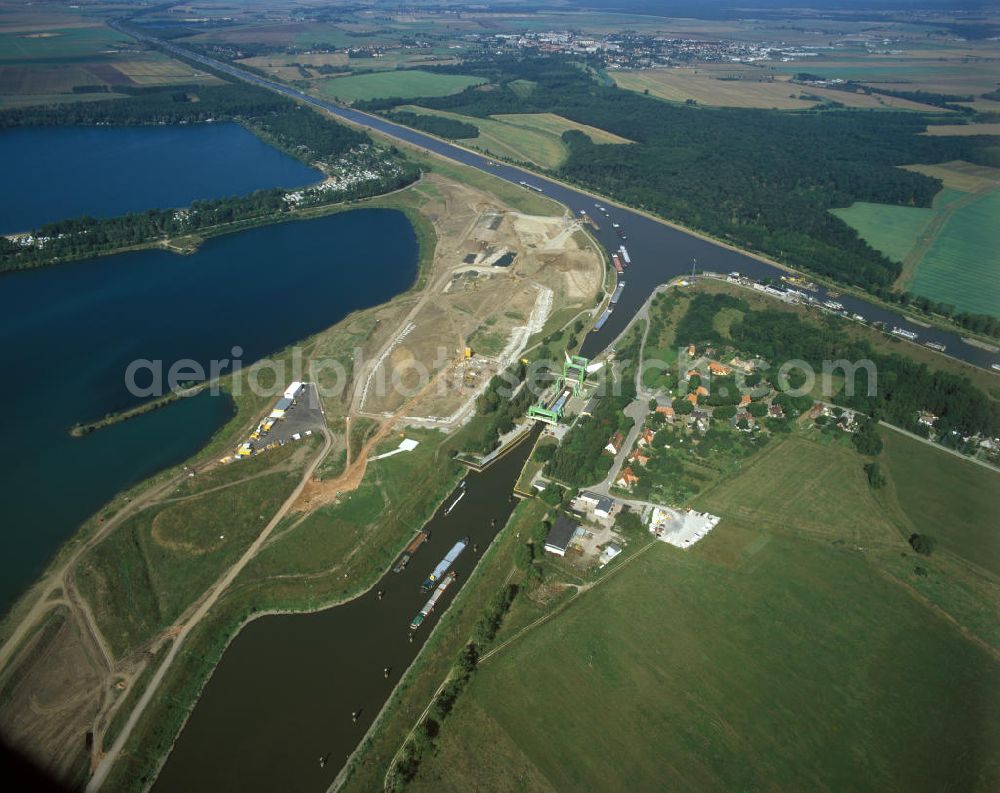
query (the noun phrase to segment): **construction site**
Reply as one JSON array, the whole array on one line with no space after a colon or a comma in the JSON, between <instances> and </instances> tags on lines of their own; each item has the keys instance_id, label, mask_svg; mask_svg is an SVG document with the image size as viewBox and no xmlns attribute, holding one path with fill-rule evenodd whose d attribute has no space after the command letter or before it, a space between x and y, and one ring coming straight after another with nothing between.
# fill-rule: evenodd
<instances>
[{"instance_id":1,"label":"construction site","mask_svg":"<svg viewBox=\"0 0 1000 793\"><path fill-rule=\"evenodd\" d=\"M603 281L603 263L578 220L570 216L548 217L521 214L499 204L496 199L468 187L440 181L434 183L435 202L423 208L433 219L438 241L429 287L399 324L396 334L362 365L363 376L355 382L353 409L358 415L381 419L392 414L431 378L438 377L436 385L401 420L421 426L452 429L471 417L476 399L494 376L519 360L532 338L562 317L564 323L574 315L593 309Z\"/></svg>"}]
</instances>

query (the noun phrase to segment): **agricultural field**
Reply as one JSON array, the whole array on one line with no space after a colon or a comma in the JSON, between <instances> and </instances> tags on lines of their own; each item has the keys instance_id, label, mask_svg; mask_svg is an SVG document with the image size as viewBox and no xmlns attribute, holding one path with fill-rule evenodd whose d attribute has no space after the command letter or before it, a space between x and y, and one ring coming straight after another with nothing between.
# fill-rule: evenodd
<instances>
[{"instance_id":1,"label":"agricultural field","mask_svg":"<svg viewBox=\"0 0 1000 793\"><path fill-rule=\"evenodd\" d=\"M724 69L707 66L700 66L696 68L682 67L635 71L616 71L610 73L617 85L625 89L652 95L668 101L683 102L691 99L702 105L787 110L806 109L828 101L835 101L851 107L904 110L932 110L928 106L902 99L853 93L790 83L790 75L776 74L771 69L731 68Z\"/></svg>"},{"instance_id":2,"label":"agricultural field","mask_svg":"<svg viewBox=\"0 0 1000 793\"><path fill-rule=\"evenodd\" d=\"M696 507L776 534L790 532L797 536L808 535L821 540L858 542L873 541L891 542L900 537L900 532L889 519L882 515L866 479L861 460L851 449L838 445L826 445L794 435L766 450L746 466L739 476L720 485L696 500ZM786 498L774 494L774 482L781 482ZM862 523L858 521L859 513L869 515Z\"/></svg>"},{"instance_id":3,"label":"agricultural field","mask_svg":"<svg viewBox=\"0 0 1000 793\"><path fill-rule=\"evenodd\" d=\"M423 96L442 96L460 92L470 86L485 82L482 78L462 75L438 74L417 70L400 70L388 72L378 72L328 79L316 84L316 88L323 96L345 102L381 98L396 97L405 99Z\"/></svg>"},{"instance_id":4,"label":"agricultural field","mask_svg":"<svg viewBox=\"0 0 1000 793\"><path fill-rule=\"evenodd\" d=\"M871 245L903 265L903 272L896 284L918 295L953 304L957 310L997 315L1000 311L1000 288L995 251L1000 249L1000 229L994 221L1000 211L1000 170L958 161L934 165L912 165L907 168L942 180L944 187L937 195L931 209L858 202L846 209L831 210Z\"/></svg>"},{"instance_id":5,"label":"agricultural field","mask_svg":"<svg viewBox=\"0 0 1000 793\"><path fill-rule=\"evenodd\" d=\"M983 191L1000 186L1000 169L992 168L962 161L956 160L938 164L924 164L903 166L905 169L930 176L941 180L945 190L936 196L935 205L940 206L960 196L954 193L949 196L947 189L961 193L971 193Z\"/></svg>"},{"instance_id":6,"label":"agricultural field","mask_svg":"<svg viewBox=\"0 0 1000 793\"><path fill-rule=\"evenodd\" d=\"M930 537L937 551L948 552L1000 579L1000 539L997 532L996 518L1000 515L1000 474L949 455L945 455L919 441L899 433L887 431L883 433L885 441L884 467L890 478L889 495L893 496L914 531Z\"/></svg>"},{"instance_id":7,"label":"agricultural field","mask_svg":"<svg viewBox=\"0 0 1000 793\"><path fill-rule=\"evenodd\" d=\"M481 131L478 137L462 140L465 145L493 156L525 162L530 162L547 169L555 169L564 162L569 153L568 148L561 138L562 133L571 129L586 133L595 143L622 144L631 142L626 139L591 126L570 121L554 114L505 114L485 118L473 117L445 111L431 110L415 105L404 105L395 109L402 111L441 116L474 125Z\"/></svg>"},{"instance_id":8,"label":"agricultural field","mask_svg":"<svg viewBox=\"0 0 1000 793\"><path fill-rule=\"evenodd\" d=\"M0 106L7 107L116 98L115 88L220 82L216 78L191 66L146 48L134 40L110 28L57 15L39 14L34 25L18 25L0 35ZM92 90L84 93L73 93L82 86Z\"/></svg>"},{"instance_id":9,"label":"agricultural field","mask_svg":"<svg viewBox=\"0 0 1000 793\"><path fill-rule=\"evenodd\" d=\"M972 575L956 561L943 539L930 557L919 557L906 545L899 516L926 513L924 525L960 513L948 530L968 554L988 545L999 475L985 470L952 494L954 483L976 466L889 431L882 466L891 479L885 493L872 493L862 470L863 457L837 445L823 446L803 434L775 444L744 470L697 502L725 518L705 540L686 552L656 542L631 558L546 623L524 631L482 664L437 737L437 752L423 760L412 790L502 789L513 778L521 790L600 789L781 789L910 791L943 789L992 790L1000 783L1000 728L989 715L996 708L1000 671L995 632L997 581L991 572ZM904 503L911 493L893 489L897 477L923 487L922 501ZM994 496L965 500L971 489L986 487Z\"/></svg>"},{"instance_id":10,"label":"agricultural field","mask_svg":"<svg viewBox=\"0 0 1000 793\"><path fill-rule=\"evenodd\" d=\"M1000 226L996 221L1000 214L1000 189L996 189L973 200L955 212L946 222L917 266L910 284L911 292L954 304L959 310L1000 315L1000 263L995 256L1000 247Z\"/></svg>"},{"instance_id":11,"label":"agricultural field","mask_svg":"<svg viewBox=\"0 0 1000 793\"><path fill-rule=\"evenodd\" d=\"M931 136L955 136L1000 135L1000 123L973 123L971 124L945 125L932 125L928 126L926 133Z\"/></svg>"},{"instance_id":12,"label":"agricultural field","mask_svg":"<svg viewBox=\"0 0 1000 793\"><path fill-rule=\"evenodd\" d=\"M761 533L746 525L724 522L692 553L656 544L621 572L582 597L552 622L530 632L481 667L443 729L437 753L422 766L413 790L504 789L496 780L518 779L519 789L685 789L936 790L952 785L965 790L989 790L999 783L995 752L1000 733L991 715L1000 675L996 660L924 608L900 587L876 575L858 551Z\"/></svg>"},{"instance_id":13,"label":"agricultural field","mask_svg":"<svg viewBox=\"0 0 1000 793\"><path fill-rule=\"evenodd\" d=\"M928 208L900 206L865 202L858 202L847 208L830 210L834 214L853 228L874 248L895 261L902 262L916 243L936 214L934 209Z\"/></svg>"},{"instance_id":14,"label":"agricultural field","mask_svg":"<svg viewBox=\"0 0 1000 793\"><path fill-rule=\"evenodd\" d=\"M963 45L921 49L918 44L898 55L874 56L865 52L847 53L826 58L809 59L808 63L799 62L775 65L777 69L788 74L804 71L829 79L837 78L865 83L892 90L923 91L956 95L976 96L994 90L1000 80L1000 67L988 41L974 43L967 42Z\"/></svg>"},{"instance_id":15,"label":"agricultural field","mask_svg":"<svg viewBox=\"0 0 1000 793\"><path fill-rule=\"evenodd\" d=\"M572 130L579 131L585 134L596 144L627 144L633 142L625 138L590 125L575 122L552 113L539 113L535 114L500 114L490 117L508 124L536 130L560 137L564 132Z\"/></svg>"},{"instance_id":16,"label":"agricultural field","mask_svg":"<svg viewBox=\"0 0 1000 793\"><path fill-rule=\"evenodd\" d=\"M98 55L111 54L120 50L136 48L136 42L126 35L102 25L86 27L54 28L47 27L33 32L21 31L0 33L0 51L3 55L0 62L5 64L30 61L61 61L88 60Z\"/></svg>"}]
</instances>

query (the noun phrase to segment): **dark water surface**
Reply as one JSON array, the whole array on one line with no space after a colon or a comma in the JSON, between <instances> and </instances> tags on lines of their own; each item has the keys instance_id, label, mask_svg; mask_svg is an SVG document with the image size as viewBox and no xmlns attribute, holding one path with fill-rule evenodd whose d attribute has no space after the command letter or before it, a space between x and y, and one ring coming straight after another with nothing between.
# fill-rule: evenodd
<instances>
[{"instance_id":1,"label":"dark water surface","mask_svg":"<svg viewBox=\"0 0 1000 793\"><path fill-rule=\"evenodd\" d=\"M449 496L427 526L431 535L401 574L389 573L367 594L342 606L312 614L264 617L250 623L237 635L219 663L153 788L156 793L219 793L223 791L262 793L326 790L383 705L392 690L513 509L512 485L534 443L529 438L484 472L466 476L466 494L449 515L443 513L455 496ZM473 541L453 565L459 576L409 642L409 623L430 596L419 585L457 540L467 536ZM353 710L362 710L357 724L350 718ZM328 756L325 768L318 765L320 756ZM386 665L392 668L388 680L382 674Z\"/></svg>"},{"instance_id":2,"label":"dark water surface","mask_svg":"<svg viewBox=\"0 0 1000 793\"><path fill-rule=\"evenodd\" d=\"M3 188L0 192L0 234L31 230L51 221L82 216L109 217L152 208L185 207L195 200L247 194L255 190L276 187L293 188L319 181L323 174L268 145L237 123L132 127L35 127L0 131L0 170L3 174Z\"/></svg>"},{"instance_id":3,"label":"dark water surface","mask_svg":"<svg viewBox=\"0 0 1000 793\"><path fill-rule=\"evenodd\" d=\"M0 278L0 359L4 368L0 412L4 417L4 526L0 536L0 609L6 608L84 520L119 491L197 452L232 413L229 399L204 395L178 402L78 440L68 435L71 426L141 402L126 389L124 374L130 361L143 358L171 363L186 357L202 363L232 357L233 346L241 347L244 366L335 323L352 311L382 303L413 285L417 270L418 246L410 221L398 211L363 209L309 221L278 224L210 240L194 255L180 256L163 251L142 251L18 273Z\"/></svg>"}]
</instances>

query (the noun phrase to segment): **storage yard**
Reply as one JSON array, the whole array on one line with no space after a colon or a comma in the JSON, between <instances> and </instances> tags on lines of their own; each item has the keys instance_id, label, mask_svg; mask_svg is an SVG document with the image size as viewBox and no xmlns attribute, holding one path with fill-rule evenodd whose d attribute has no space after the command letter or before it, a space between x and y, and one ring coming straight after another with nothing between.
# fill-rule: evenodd
<instances>
[{"instance_id":1,"label":"storage yard","mask_svg":"<svg viewBox=\"0 0 1000 793\"><path fill-rule=\"evenodd\" d=\"M267 416L258 423L250 436L237 447L234 453L223 458L220 462L227 463L254 456L310 436L325 425L324 413L315 384L295 381L288 386Z\"/></svg>"}]
</instances>

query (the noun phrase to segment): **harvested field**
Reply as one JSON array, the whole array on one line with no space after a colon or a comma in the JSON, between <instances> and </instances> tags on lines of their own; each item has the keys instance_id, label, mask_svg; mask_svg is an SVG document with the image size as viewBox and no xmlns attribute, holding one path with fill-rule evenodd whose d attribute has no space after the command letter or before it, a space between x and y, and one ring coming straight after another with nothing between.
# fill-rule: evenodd
<instances>
[{"instance_id":1,"label":"harvested field","mask_svg":"<svg viewBox=\"0 0 1000 793\"><path fill-rule=\"evenodd\" d=\"M637 71L621 71L612 73L613 78L620 87L642 93L648 90L649 94L672 102L686 102L689 98L703 105L754 108L781 109L804 109L828 101L838 102L849 107L904 110L933 110L930 107L906 100L789 83L789 76L761 70L740 73L740 79L726 79L728 73L724 69L707 71L703 68L679 67Z\"/></svg>"},{"instance_id":2,"label":"harvested field","mask_svg":"<svg viewBox=\"0 0 1000 793\"><path fill-rule=\"evenodd\" d=\"M491 117L515 126L520 126L541 131L558 136L569 130L576 130L584 133L596 144L627 144L633 142L618 135L592 126L575 122L552 113L541 113L537 114L499 114Z\"/></svg>"},{"instance_id":3,"label":"harvested field","mask_svg":"<svg viewBox=\"0 0 1000 793\"><path fill-rule=\"evenodd\" d=\"M925 134L932 136L955 136L1000 135L1000 123L974 123L972 124L948 125L932 125L928 126Z\"/></svg>"},{"instance_id":4,"label":"harvested field","mask_svg":"<svg viewBox=\"0 0 1000 793\"><path fill-rule=\"evenodd\" d=\"M906 165L905 169L940 179L945 187L954 190L971 193L994 187L1000 186L1000 169L975 164L957 160L933 165Z\"/></svg>"}]
</instances>

